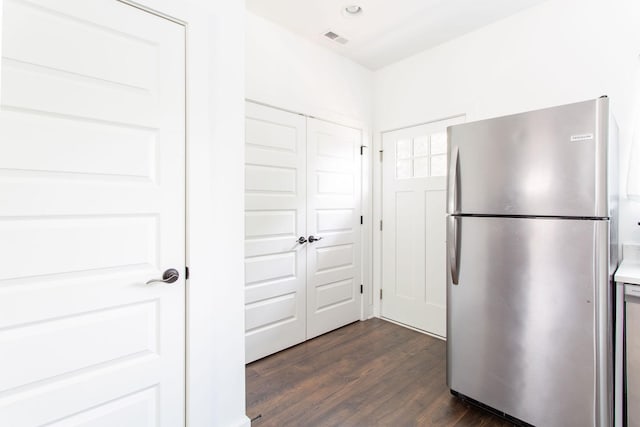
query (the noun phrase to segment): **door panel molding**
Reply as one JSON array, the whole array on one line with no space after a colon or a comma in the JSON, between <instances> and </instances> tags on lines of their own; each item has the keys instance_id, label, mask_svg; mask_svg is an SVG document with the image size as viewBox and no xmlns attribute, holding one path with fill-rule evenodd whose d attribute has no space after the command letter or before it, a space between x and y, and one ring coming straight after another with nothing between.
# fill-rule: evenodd
<instances>
[{"instance_id":1,"label":"door panel molding","mask_svg":"<svg viewBox=\"0 0 640 427\"><path fill-rule=\"evenodd\" d=\"M308 179L307 218L307 234L323 238L307 246L307 340L314 337L359 319L361 302L360 286L361 268L360 232L361 198L360 131L312 118L307 118L307 175Z\"/></svg>"},{"instance_id":2,"label":"door panel molding","mask_svg":"<svg viewBox=\"0 0 640 427\"><path fill-rule=\"evenodd\" d=\"M245 214L245 325L246 363L250 362L304 341L306 332L306 289L305 285L306 267L305 244L297 243L298 238L306 235L306 177L304 173L306 161L306 124L305 117L251 103L246 103Z\"/></svg>"},{"instance_id":3,"label":"door panel molding","mask_svg":"<svg viewBox=\"0 0 640 427\"><path fill-rule=\"evenodd\" d=\"M0 190L10 201L0 213L0 254L12 267L0 280L3 296L0 302L0 360L5 373L0 373L0 424L13 426L71 422L98 421L111 425L142 425L179 426L185 424L185 299L186 218L185 27L111 0L53 2L12 0L3 2L2 48L2 110L0 114L0 153L13 153L1 162ZM182 272L174 284L145 285L146 280L159 278L168 267Z\"/></svg>"}]
</instances>

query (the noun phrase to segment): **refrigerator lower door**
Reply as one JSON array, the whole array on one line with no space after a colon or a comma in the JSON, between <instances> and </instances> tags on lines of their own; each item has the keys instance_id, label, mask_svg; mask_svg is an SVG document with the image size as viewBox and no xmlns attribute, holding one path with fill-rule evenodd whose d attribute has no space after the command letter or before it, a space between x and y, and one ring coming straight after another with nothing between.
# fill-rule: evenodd
<instances>
[{"instance_id":1,"label":"refrigerator lower door","mask_svg":"<svg viewBox=\"0 0 640 427\"><path fill-rule=\"evenodd\" d=\"M448 320L448 384L452 390L528 423L539 426L610 426L612 417L611 378L610 303L608 273L608 221L556 219L472 217L449 217ZM457 272L457 285L451 282Z\"/></svg>"}]
</instances>

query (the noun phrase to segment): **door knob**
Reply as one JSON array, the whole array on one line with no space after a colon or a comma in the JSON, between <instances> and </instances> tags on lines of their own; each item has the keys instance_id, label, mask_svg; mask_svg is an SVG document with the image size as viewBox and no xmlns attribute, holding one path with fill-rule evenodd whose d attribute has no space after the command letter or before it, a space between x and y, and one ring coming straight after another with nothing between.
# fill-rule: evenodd
<instances>
[{"instance_id":1,"label":"door knob","mask_svg":"<svg viewBox=\"0 0 640 427\"><path fill-rule=\"evenodd\" d=\"M163 274L162 279L153 279L146 282L147 286L148 285L156 283L173 283L177 281L179 277L179 273L176 269L170 268L172 269L167 269Z\"/></svg>"},{"instance_id":2,"label":"door knob","mask_svg":"<svg viewBox=\"0 0 640 427\"><path fill-rule=\"evenodd\" d=\"M316 237L312 235L310 235L308 239L309 242L312 243L316 241L322 240L322 237L318 236L319 237Z\"/></svg>"},{"instance_id":3,"label":"door knob","mask_svg":"<svg viewBox=\"0 0 640 427\"><path fill-rule=\"evenodd\" d=\"M302 245L303 244L307 242L307 239L303 236L301 236L297 241L298 243Z\"/></svg>"}]
</instances>

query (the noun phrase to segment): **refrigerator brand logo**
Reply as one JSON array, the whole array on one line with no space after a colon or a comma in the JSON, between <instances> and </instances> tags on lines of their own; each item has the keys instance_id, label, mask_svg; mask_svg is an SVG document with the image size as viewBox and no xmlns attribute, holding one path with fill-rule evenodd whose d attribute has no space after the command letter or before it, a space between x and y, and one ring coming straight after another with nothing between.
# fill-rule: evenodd
<instances>
[{"instance_id":1,"label":"refrigerator brand logo","mask_svg":"<svg viewBox=\"0 0 640 427\"><path fill-rule=\"evenodd\" d=\"M579 142L584 141L591 140L594 138L593 134L581 134L579 135L572 135L570 139L571 142Z\"/></svg>"}]
</instances>

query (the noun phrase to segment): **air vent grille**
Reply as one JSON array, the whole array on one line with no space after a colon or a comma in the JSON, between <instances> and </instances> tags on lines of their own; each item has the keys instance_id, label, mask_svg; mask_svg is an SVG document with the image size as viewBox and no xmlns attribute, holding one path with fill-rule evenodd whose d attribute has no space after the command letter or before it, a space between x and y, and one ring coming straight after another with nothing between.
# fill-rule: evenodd
<instances>
[{"instance_id":1,"label":"air vent grille","mask_svg":"<svg viewBox=\"0 0 640 427\"><path fill-rule=\"evenodd\" d=\"M325 38L327 38L340 44L345 45L349 42L349 40L332 31L328 31L323 34Z\"/></svg>"},{"instance_id":2,"label":"air vent grille","mask_svg":"<svg viewBox=\"0 0 640 427\"><path fill-rule=\"evenodd\" d=\"M331 31L329 31L325 33L324 36L332 40L339 38L339 35Z\"/></svg>"}]
</instances>

